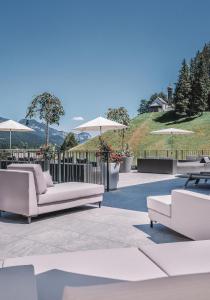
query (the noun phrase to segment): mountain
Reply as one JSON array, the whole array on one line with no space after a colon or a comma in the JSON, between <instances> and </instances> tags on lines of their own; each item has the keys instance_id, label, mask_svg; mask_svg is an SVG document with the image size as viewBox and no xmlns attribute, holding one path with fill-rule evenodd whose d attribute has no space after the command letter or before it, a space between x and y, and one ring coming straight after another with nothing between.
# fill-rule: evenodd
<instances>
[{"instance_id":1,"label":"mountain","mask_svg":"<svg viewBox=\"0 0 210 300\"><path fill-rule=\"evenodd\" d=\"M45 140L45 124L44 124L33 119L31 120L21 119L19 122L35 130L34 131L34 132L23 133L19 132L12 132L12 145L16 147L20 147L35 148L39 147L44 144ZM49 137L50 143L56 144L59 146L62 144L67 133L63 131L60 131L54 128L50 127L49 130ZM9 136L8 132L0 132L0 148L7 148L9 144ZM7 120L7 119L0 117L0 122Z\"/></svg>"},{"instance_id":2,"label":"mountain","mask_svg":"<svg viewBox=\"0 0 210 300\"><path fill-rule=\"evenodd\" d=\"M25 119L21 119L19 122L33 129L34 129L35 133L39 136L41 140L43 140L42 144L43 144L45 136L45 124L41 122L39 122L34 119L29 120ZM50 143L61 145L63 142L67 133L63 131L60 131L54 128L50 127L49 128L49 137Z\"/></svg>"},{"instance_id":3,"label":"mountain","mask_svg":"<svg viewBox=\"0 0 210 300\"><path fill-rule=\"evenodd\" d=\"M171 149L171 137L167 135L154 135L150 134L152 130L157 130L172 127L194 131L194 134L181 136L174 136L173 142L174 146L174 149L189 150L210 150L210 112L205 112L197 117L178 119L172 110L168 112L146 113L138 116L131 120L131 123L128 130L126 131L125 142L128 143L137 158L141 150L162 150ZM121 149L121 139L117 131L109 131L103 134L103 138L115 149ZM76 150L94 150L98 148L98 138L93 138L85 143L74 148Z\"/></svg>"},{"instance_id":4,"label":"mountain","mask_svg":"<svg viewBox=\"0 0 210 300\"><path fill-rule=\"evenodd\" d=\"M82 144L86 142L90 139L91 139L91 135L89 133L85 132L82 132L78 134L75 134L77 141L78 139L79 144Z\"/></svg>"}]
</instances>

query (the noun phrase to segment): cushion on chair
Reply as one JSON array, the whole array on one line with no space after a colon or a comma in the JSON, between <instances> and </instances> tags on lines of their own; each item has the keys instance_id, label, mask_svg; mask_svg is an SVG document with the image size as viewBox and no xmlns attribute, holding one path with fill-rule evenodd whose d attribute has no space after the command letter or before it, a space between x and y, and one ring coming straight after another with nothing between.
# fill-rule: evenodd
<instances>
[{"instance_id":1,"label":"cushion on chair","mask_svg":"<svg viewBox=\"0 0 210 300\"><path fill-rule=\"evenodd\" d=\"M202 241L194 241L171 243L142 246L140 247L141 251L147 255L155 263L170 276L189 274L204 273L210 272L210 240L204 240Z\"/></svg>"},{"instance_id":2,"label":"cushion on chair","mask_svg":"<svg viewBox=\"0 0 210 300\"><path fill-rule=\"evenodd\" d=\"M85 287L84 286L74 287L65 287L63 296L63 300L105 300L109 299L122 300L170 300L206 300L210 299L210 274L200 274L196 275L189 275L173 277L159 278L150 280L133 282L126 282Z\"/></svg>"},{"instance_id":3,"label":"cushion on chair","mask_svg":"<svg viewBox=\"0 0 210 300\"><path fill-rule=\"evenodd\" d=\"M67 273L80 274L81 276L79 284L83 285L87 284L87 276L92 277L92 283L94 283L94 277L104 278L116 280L129 281L145 280L155 278L167 277L166 273L165 273L145 255L136 248L115 248L111 249L102 249L71 252L60 253L56 254L10 258L4 260L4 266L24 265L33 264L35 269L35 274L51 273L52 270L57 270ZM82 279L82 275L86 275L84 279ZM98 282L96 279L95 284Z\"/></svg>"},{"instance_id":4,"label":"cushion on chair","mask_svg":"<svg viewBox=\"0 0 210 300\"><path fill-rule=\"evenodd\" d=\"M210 160L208 156L206 156L202 157L202 159L200 161L200 163L210 163Z\"/></svg>"},{"instance_id":5,"label":"cushion on chair","mask_svg":"<svg viewBox=\"0 0 210 300\"><path fill-rule=\"evenodd\" d=\"M156 211L160 213L161 214L165 215L169 217L171 216L171 195L166 195L162 196L163 195L159 196L151 196L147 197L147 206L148 208Z\"/></svg>"},{"instance_id":6,"label":"cushion on chair","mask_svg":"<svg viewBox=\"0 0 210 300\"><path fill-rule=\"evenodd\" d=\"M47 187L54 187L54 182L53 184L52 176L50 174L49 170L44 172L43 173L46 183Z\"/></svg>"},{"instance_id":7,"label":"cushion on chair","mask_svg":"<svg viewBox=\"0 0 210 300\"><path fill-rule=\"evenodd\" d=\"M41 204L52 203L61 201L72 200L76 200L80 198L89 197L97 195L100 195L104 193L104 186L102 185L93 184L87 183L73 182L70 182L66 183L62 183L54 185L54 187L47 190L46 194L39 195L38 199L38 203Z\"/></svg>"},{"instance_id":8,"label":"cushion on chair","mask_svg":"<svg viewBox=\"0 0 210 300\"><path fill-rule=\"evenodd\" d=\"M34 177L35 185L36 189L36 193L39 195L45 193L47 190L47 186L43 173L41 166L38 164L12 164L8 165L7 169L12 170L20 170L29 171L33 173Z\"/></svg>"}]
</instances>

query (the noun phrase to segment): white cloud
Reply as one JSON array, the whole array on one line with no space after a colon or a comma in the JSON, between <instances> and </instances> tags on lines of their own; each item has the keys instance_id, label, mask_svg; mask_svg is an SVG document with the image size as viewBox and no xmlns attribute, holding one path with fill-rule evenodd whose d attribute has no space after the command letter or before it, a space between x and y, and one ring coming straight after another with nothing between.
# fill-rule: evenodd
<instances>
[{"instance_id":1,"label":"white cloud","mask_svg":"<svg viewBox=\"0 0 210 300\"><path fill-rule=\"evenodd\" d=\"M76 116L72 118L72 120L77 121L83 121L85 119L81 116Z\"/></svg>"}]
</instances>

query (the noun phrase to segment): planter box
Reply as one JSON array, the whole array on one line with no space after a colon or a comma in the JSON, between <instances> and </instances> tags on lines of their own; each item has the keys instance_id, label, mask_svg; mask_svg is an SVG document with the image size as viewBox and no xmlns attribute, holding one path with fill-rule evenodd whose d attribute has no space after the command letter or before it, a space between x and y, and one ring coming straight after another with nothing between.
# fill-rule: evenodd
<instances>
[{"instance_id":1,"label":"planter box","mask_svg":"<svg viewBox=\"0 0 210 300\"><path fill-rule=\"evenodd\" d=\"M113 163L109 163L109 188L110 190L114 190L117 189L118 182L119 180L119 176L120 164ZM105 188L107 188L107 165L104 163L103 162L102 168L104 176L105 184Z\"/></svg>"},{"instance_id":2,"label":"planter box","mask_svg":"<svg viewBox=\"0 0 210 300\"><path fill-rule=\"evenodd\" d=\"M123 161L120 163L120 173L129 173L131 170L132 165L133 161L133 157L125 157L121 160Z\"/></svg>"},{"instance_id":3,"label":"planter box","mask_svg":"<svg viewBox=\"0 0 210 300\"><path fill-rule=\"evenodd\" d=\"M147 158L149 159L137 159L137 166L138 172L147 173L168 174L176 174L177 172L177 160L171 159L153 159Z\"/></svg>"}]
</instances>

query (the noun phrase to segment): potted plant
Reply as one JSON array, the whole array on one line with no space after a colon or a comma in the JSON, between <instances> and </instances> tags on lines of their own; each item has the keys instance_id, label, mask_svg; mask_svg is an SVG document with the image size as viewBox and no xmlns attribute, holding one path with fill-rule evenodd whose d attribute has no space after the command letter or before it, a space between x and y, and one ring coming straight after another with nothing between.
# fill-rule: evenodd
<instances>
[{"instance_id":1,"label":"potted plant","mask_svg":"<svg viewBox=\"0 0 210 300\"><path fill-rule=\"evenodd\" d=\"M115 151L100 137L99 149L96 154L100 159L101 167L102 174L104 175L105 186L107 187L107 164L108 162L109 180L109 189L112 190L117 189L117 186L119 179L120 162L122 161L122 157L121 154Z\"/></svg>"},{"instance_id":2,"label":"potted plant","mask_svg":"<svg viewBox=\"0 0 210 300\"><path fill-rule=\"evenodd\" d=\"M123 173L129 173L131 170L132 165L133 161L133 154L131 150L130 151L129 147L127 143L125 149L121 150L120 153L122 158L121 159L120 168L120 172Z\"/></svg>"},{"instance_id":3,"label":"potted plant","mask_svg":"<svg viewBox=\"0 0 210 300\"><path fill-rule=\"evenodd\" d=\"M43 165L44 170L49 170L50 166L50 160L55 157L56 150L54 145L50 144L46 145L48 146L45 145L39 149L36 153L37 156L43 158L44 166Z\"/></svg>"}]
</instances>

